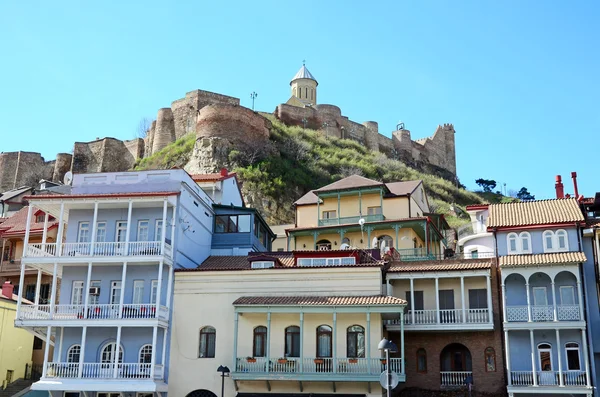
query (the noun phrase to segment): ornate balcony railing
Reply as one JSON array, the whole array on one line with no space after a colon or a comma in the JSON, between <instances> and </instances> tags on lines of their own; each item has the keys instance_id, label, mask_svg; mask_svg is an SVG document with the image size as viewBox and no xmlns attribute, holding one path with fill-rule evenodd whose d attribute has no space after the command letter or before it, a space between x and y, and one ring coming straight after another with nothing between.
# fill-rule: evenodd
<instances>
[{"instance_id":1,"label":"ornate balcony railing","mask_svg":"<svg viewBox=\"0 0 600 397\"><path fill-rule=\"evenodd\" d=\"M165 306L160 306L157 316L155 304L124 304L121 311L119 304L89 304L86 313L85 305L55 305L53 313L51 310L51 305L47 304L41 305L22 305L19 314L19 320L102 320L125 319L151 319L156 318L167 321L168 319L168 308Z\"/></svg>"},{"instance_id":2,"label":"ornate balcony railing","mask_svg":"<svg viewBox=\"0 0 600 397\"><path fill-rule=\"evenodd\" d=\"M433 309L421 310L409 310L404 316L404 322L406 326L410 326L414 324L415 326L424 325L458 325L466 323L467 324L482 324L490 322L490 311L486 308L481 309L465 309L466 321L463 321L463 309L443 309L439 311L440 316L439 323L437 317L437 310ZM386 320L386 324L391 325L396 325L400 324L400 320Z\"/></svg>"},{"instance_id":3,"label":"ornate balcony railing","mask_svg":"<svg viewBox=\"0 0 600 397\"><path fill-rule=\"evenodd\" d=\"M467 377L472 376L472 371L440 371L441 377L441 386L445 387L466 386Z\"/></svg>"},{"instance_id":4,"label":"ornate balcony railing","mask_svg":"<svg viewBox=\"0 0 600 397\"><path fill-rule=\"evenodd\" d=\"M151 364L141 363L120 363L116 365L116 369L114 363L83 363L80 370L80 363L51 362L46 363L46 379L74 378L93 379L151 379ZM154 379L163 379L164 373L163 365L154 365Z\"/></svg>"},{"instance_id":5,"label":"ornate balcony railing","mask_svg":"<svg viewBox=\"0 0 600 397\"><path fill-rule=\"evenodd\" d=\"M531 305L531 322L541 322L554 321L554 305ZM581 321L581 310L579 305L575 304L576 305L557 305L557 309L558 321ZM528 322L529 315L527 305L519 305L517 306L507 306L506 311L507 317L506 321L511 322Z\"/></svg>"},{"instance_id":6,"label":"ornate balcony railing","mask_svg":"<svg viewBox=\"0 0 600 397\"><path fill-rule=\"evenodd\" d=\"M238 357L236 363L234 372L252 373L297 374L323 374L327 373L348 374L349 380L354 375L378 375L385 370L386 363L384 359L376 358L288 358L283 359L260 357L253 358L247 357ZM391 371L401 373L401 358L390 358L390 367Z\"/></svg>"},{"instance_id":7,"label":"ornate balcony railing","mask_svg":"<svg viewBox=\"0 0 600 397\"><path fill-rule=\"evenodd\" d=\"M377 214L375 215L352 216L350 217L342 217L327 219L319 219L319 226L332 226L346 224L358 224L360 219L364 219L366 223L372 222L376 222L385 220L384 214Z\"/></svg>"},{"instance_id":8,"label":"ornate balcony railing","mask_svg":"<svg viewBox=\"0 0 600 397\"><path fill-rule=\"evenodd\" d=\"M587 386L587 375L585 371L576 370L574 371L563 371L562 374L563 386L576 386L583 387ZM559 371L537 371L536 375L537 385L540 386L560 386L561 374ZM534 377L532 371L511 371L510 374L511 386L534 386Z\"/></svg>"},{"instance_id":9,"label":"ornate balcony railing","mask_svg":"<svg viewBox=\"0 0 600 397\"><path fill-rule=\"evenodd\" d=\"M26 252L26 257L101 257L124 256L154 256L161 255L161 241L134 241L129 243L121 242L95 242L92 253L92 243L88 242L80 243L63 243L58 253L58 243L42 243L28 244ZM172 248L169 244L165 243L164 255L168 257L172 257Z\"/></svg>"}]
</instances>

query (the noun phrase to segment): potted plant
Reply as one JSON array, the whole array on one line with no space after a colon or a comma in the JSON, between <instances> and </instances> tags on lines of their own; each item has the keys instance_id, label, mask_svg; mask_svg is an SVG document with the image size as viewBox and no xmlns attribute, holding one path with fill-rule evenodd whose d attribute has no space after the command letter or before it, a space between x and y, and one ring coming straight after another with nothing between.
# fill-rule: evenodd
<instances>
[{"instance_id":1,"label":"potted plant","mask_svg":"<svg viewBox=\"0 0 600 397\"><path fill-rule=\"evenodd\" d=\"M255 360L257 359L251 356L247 356L249 357L246 357L246 361L249 363L256 363L257 360Z\"/></svg>"},{"instance_id":2,"label":"potted plant","mask_svg":"<svg viewBox=\"0 0 600 397\"><path fill-rule=\"evenodd\" d=\"M314 361L315 364L323 364L324 362L325 361L321 358L315 358Z\"/></svg>"},{"instance_id":3,"label":"potted plant","mask_svg":"<svg viewBox=\"0 0 600 397\"><path fill-rule=\"evenodd\" d=\"M358 363L358 359L356 358L349 358L348 361L350 364L354 364Z\"/></svg>"},{"instance_id":4,"label":"potted plant","mask_svg":"<svg viewBox=\"0 0 600 397\"><path fill-rule=\"evenodd\" d=\"M288 359L284 357L280 357L278 360L278 363L281 364L286 364L288 363Z\"/></svg>"},{"instance_id":5,"label":"potted plant","mask_svg":"<svg viewBox=\"0 0 600 397\"><path fill-rule=\"evenodd\" d=\"M387 362L385 358L381 358L380 360L382 365L386 365Z\"/></svg>"}]
</instances>

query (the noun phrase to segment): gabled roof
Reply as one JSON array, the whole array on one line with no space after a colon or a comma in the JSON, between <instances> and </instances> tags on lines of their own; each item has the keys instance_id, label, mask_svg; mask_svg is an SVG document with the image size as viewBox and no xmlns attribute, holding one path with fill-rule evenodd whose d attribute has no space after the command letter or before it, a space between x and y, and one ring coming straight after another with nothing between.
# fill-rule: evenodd
<instances>
[{"instance_id":1,"label":"gabled roof","mask_svg":"<svg viewBox=\"0 0 600 397\"><path fill-rule=\"evenodd\" d=\"M405 196L413 193L422 182L421 180L415 180L411 181L406 181L386 183L385 185L392 194L396 196Z\"/></svg>"},{"instance_id":2,"label":"gabled roof","mask_svg":"<svg viewBox=\"0 0 600 397\"><path fill-rule=\"evenodd\" d=\"M24 186L17 188L5 192L0 195L0 201L7 201L17 196L33 189L32 187Z\"/></svg>"},{"instance_id":3,"label":"gabled roof","mask_svg":"<svg viewBox=\"0 0 600 397\"><path fill-rule=\"evenodd\" d=\"M526 266L566 264L582 263L586 261L586 255L582 252L563 252L561 253L529 254L519 255L513 255L503 256L499 258L499 265L502 267L526 267Z\"/></svg>"},{"instance_id":4,"label":"gabled roof","mask_svg":"<svg viewBox=\"0 0 600 397\"><path fill-rule=\"evenodd\" d=\"M295 205L299 205L316 204L318 199L317 195L316 194L315 195L313 190L311 190L295 202L294 203Z\"/></svg>"},{"instance_id":5,"label":"gabled roof","mask_svg":"<svg viewBox=\"0 0 600 397\"><path fill-rule=\"evenodd\" d=\"M0 236L3 237L24 235L26 231L26 227L28 211L29 206L25 206L18 211L4 222L0 224ZM30 226L30 233L42 233L44 228L44 222L35 222L36 217L32 215ZM58 221L48 221L48 229L50 229L58 226Z\"/></svg>"},{"instance_id":6,"label":"gabled roof","mask_svg":"<svg viewBox=\"0 0 600 397\"><path fill-rule=\"evenodd\" d=\"M488 227L494 228L545 225L571 223L579 223L584 221L584 217L581 211L577 200L573 198L568 198L564 199L554 199L511 203L495 204L490 204L489 209Z\"/></svg>"},{"instance_id":7,"label":"gabled roof","mask_svg":"<svg viewBox=\"0 0 600 397\"><path fill-rule=\"evenodd\" d=\"M340 306L389 305L405 305L408 303L403 299L391 296L376 295L374 296L252 296L240 297L233 302L233 306L249 305L272 306Z\"/></svg>"},{"instance_id":8,"label":"gabled roof","mask_svg":"<svg viewBox=\"0 0 600 397\"><path fill-rule=\"evenodd\" d=\"M445 271L475 270L480 269L490 269L493 259L471 259L455 260L445 259L447 260L396 262L391 262L388 272L392 273L409 272Z\"/></svg>"},{"instance_id":9,"label":"gabled roof","mask_svg":"<svg viewBox=\"0 0 600 397\"><path fill-rule=\"evenodd\" d=\"M338 191L365 187L369 187L384 186L384 183L369 179L362 176L356 175L352 175L347 177L315 190L313 191L318 194L324 192Z\"/></svg>"},{"instance_id":10,"label":"gabled roof","mask_svg":"<svg viewBox=\"0 0 600 397\"><path fill-rule=\"evenodd\" d=\"M314 76L309 72L305 65L304 64L291 80L290 85L294 80L301 79L308 79L313 80L318 83Z\"/></svg>"}]
</instances>

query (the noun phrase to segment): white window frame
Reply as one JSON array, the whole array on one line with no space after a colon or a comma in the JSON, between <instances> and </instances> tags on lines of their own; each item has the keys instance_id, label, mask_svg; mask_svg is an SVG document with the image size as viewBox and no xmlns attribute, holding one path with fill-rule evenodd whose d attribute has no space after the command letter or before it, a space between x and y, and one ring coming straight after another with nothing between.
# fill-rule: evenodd
<instances>
[{"instance_id":1,"label":"white window frame","mask_svg":"<svg viewBox=\"0 0 600 397\"><path fill-rule=\"evenodd\" d=\"M537 349L538 367L540 372L550 372L548 371L544 371L542 367L541 360L541 354L539 353L545 352L549 352L551 367L550 371L554 371L555 366L554 364L554 360L552 352L552 346L550 343L546 342L542 342L537 345ZM546 344L550 346L550 348L540 348L541 345L545 345Z\"/></svg>"},{"instance_id":2,"label":"white window frame","mask_svg":"<svg viewBox=\"0 0 600 397\"><path fill-rule=\"evenodd\" d=\"M134 280L133 287L132 304L143 304L144 296L144 288L145 280Z\"/></svg>"},{"instance_id":3,"label":"white window frame","mask_svg":"<svg viewBox=\"0 0 600 397\"><path fill-rule=\"evenodd\" d=\"M322 258L298 258L297 263L300 267L330 266L351 265L356 264L356 258L352 256L348 257Z\"/></svg>"},{"instance_id":4,"label":"white window frame","mask_svg":"<svg viewBox=\"0 0 600 397\"><path fill-rule=\"evenodd\" d=\"M96 224L96 242L106 242L107 221L98 221Z\"/></svg>"},{"instance_id":5,"label":"white window frame","mask_svg":"<svg viewBox=\"0 0 600 397\"><path fill-rule=\"evenodd\" d=\"M72 360L71 359L74 353L73 354L73 350L77 348L79 350L77 353L79 356L80 358L81 350L81 345L79 344L74 344L68 349L66 359L67 359L66 362L69 363L79 363L79 360L76 361Z\"/></svg>"},{"instance_id":6,"label":"white window frame","mask_svg":"<svg viewBox=\"0 0 600 397\"><path fill-rule=\"evenodd\" d=\"M548 306L548 292L546 287L532 287L532 291L534 300L534 306ZM537 302L536 295L535 291L537 290L542 290L544 291L545 301L546 301L545 304L542 305Z\"/></svg>"},{"instance_id":7,"label":"white window frame","mask_svg":"<svg viewBox=\"0 0 600 397\"><path fill-rule=\"evenodd\" d=\"M556 247L556 251L561 252L568 251L569 249L568 234L566 230L562 229L558 229L555 233L555 239L556 239L555 243ZM560 247L559 240L560 242L559 235L560 234L564 234L564 241L565 245L564 247Z\"/></svg>"},{"instance_id":8,"label":"white window frame","mask_svg":"<svg viewBox=\"0 0 600 397\"><path fill-rule=\"evenodd\" d=\"M322 213L322 219L336 219L338 218L337 214L337 210L323 210ZM327 216L324 215L328 214L327 215ZM333 217L332 215L333 213Z\"/></svg>"},{"instance_id":9,"label":"white window frame","mask_svg":"<svg viewBox=\"0 0 600 397\"><path fill-rule=\"evenodd\" d=\"M77 236L77 242L80 243L85 243L90 242L90 222L88 221L81 221L83 222L79 222ZM86 234L84 239L83 240L84 234L83 236L84 231Z\"/></svg>"},{"instance_id":10,"label":"white window frame","mask_svg":"<svg viewBox=\"0 0 600 397\"><path fill-rule=\"evenodd\" d=\"M103 346L100 352L100 358L101 364L110 364L114 363L114 359L113 355L116 354L118 355L118 363L122 363L123 361L124 352L122 346L119 346L118 350L116 347L116 342L109 342L104 345ZM115 347L112 349L111 358L110 356L108 360L105 360L105 350L111 345Z\"/></svg>"},{"instance_id":11,"label":"white window frame","mask_svg":"<svg viewBox=\"0 0 600 397\"><path fill-rule=\"evenodd\" d=\"M507 235L507 250L509 254L515 254L519 253L520 240L517 234L513 232ZM515 246L514 251L511 247L511 240L513 240L514 238Z\"/></svg>"},{"instance_id":12,"label":"white window frame","mask_svg":"<svg viewBox=\"0 0 600 397\"><path fill-rule=\"evenodd\" d=\"M522 232L519 234L520 248L520 253L524 254L528 254L532 253L532 247L531 236L529 232ZM524 249L523 246L523 242L526 238L528 242L528 249Z\"/></svg>"},{"instance_id":13,"label":"white window frame","mask_svg":"<svg viewBox=\"0 0 600 397\"><path fill-rule=\"evenodd\" d=\"M563 290L565 290L565 292L568 288L572 297L572 304L574 305L578 304L576 303L575 294L575 288L572 286L560 286L559 289L559 293L561 304L562 305L566 304L563 301Z\"/></svg>"},{"instance_id":14,"label":"white window frame","mask_svg":"<svg viewBox=\"0 0 600 397\"><path fill-rule=\"evenodd\" d=\"M150 234L149 233L149 228L150 224L149 220L145 219L141 219L143 220L138 220L137 235L136 234L137 240L138 241L149 241Z\"/></svg>"},{"instance_id":15,"label":"white window frame","mask_svg":"<svg viewBox=\"0 0 600 397\"><path fill-rule=\"evenodd\" d=\"M89 297L88 298L88 304L94 305L99 303L99 295L93 295L89 294L89 288L93 287L97 287L100 288L101 286L101 281L99 280L91 280L90 283L88 290Z\"/></svg>"},{"instance_id":16,"label":"white window frame","mask_svg":"<svg viewBox=\"0 0 600 397\"><path fill-rule=\"evenodd\" d=\"M581 371L582 366L583 368L581 357L580 344L577 342L572 341L570 342L565 343L565 358L567 366L567 370L570 371ZM579 368L577 369L571 369L569 366L569 362L567 352L570 350L576 350L578 354L579 364ZM576 347L566 347L570 344L574 344L578 346Z\"/></svg>"},{"instance_id":17,"label":"white window frame","mask_svg":"<svg viewBox=\"0 0 600 397\"><path fill-rule=\"evenodd\" d=\"M553 231L549 230L545 230L542 235L543 241L544 252L554 252L556 251L556 247L555 235ZM548 246L548 238L550 241L551 246Z\"/></svg>"},{"instance_id":18,"label":"white window frame","mask_svg":"<svg viewBox=\"0 0 600 397\"><path fill-rule=\"evenodd\" d=\"M123 291L122 290L122 282L120 281L111 281L111 287L110 291L109 300L110 304L117 305L115 304L120 304L120 298ZM119 289L119 294L118 296L119 298L117 302L114 302L113 299L115 296L115 291Z\"/></svg>"},{"instance_id":19,"label":"white window frame","mask_svg":"<svg viewBox=\"0 0 600 397\"><path fill-rule=\"evenodd\" d=\"M157 219L155 222L155 236L154 241L161 241L162 235L163 220L161 219Z\"/></svg>"},{"instance_id":20,"label":"white window frame","mask_svg":"<svg viewBox=\"0 0 600 397\"><path fill-rule=\"evenodd\" d=\"M251 264L251 268L254 269L263 269L272 268L275 266L274 261L253 261Z\"/></svg>"},{"instance_id":21,"label":"white window frame","mask_svg":"<svg viewBox=\"0 0 600 397\"><path fill-rule=\"evenodd\" d=\"M115 236L115 242L120 242L124 243L126 241L127 225L127 221L117 221L116 223ZM122 236L122 240L119 240L120 233L121 231L123 232Z\"/></svg>"},{"instance_id":22,"label":"white window frame","mask_svg":"<svg viewBox=\"0 0 600 397\"><path fill-rule=\"evenodd\" d=\"M85 282L81 280L74 280L72 284L71 299L71 305L83 305L84 301L84 294ZM78 298L76 301L76 293Z\"/></svg>"},{"instance_id":23,"label":"white window frame","mask_svg":"<svg viewBox=\"0 0 600 397\"><path fill-rule=\"evenodd\" d=\"M158 294L158 280L152 280L151 283L151 292L150 303L153 305L155 305Z\"/></svg>"},{"instance_id":24,"label":"white window frame","mask_svg":"<svg viewBox=\"0 0 600 397\"><path fill-rule=\"evenodd\" d=\"M152 355L152 344L144 344L146 345L142 345L138 353L138 363L141 364L151 364L149 363L143 363L142 360L142 352L145 351L143 350L148 348L150 349L150 353L143 353Z\"/></svg>"}]
</instances>

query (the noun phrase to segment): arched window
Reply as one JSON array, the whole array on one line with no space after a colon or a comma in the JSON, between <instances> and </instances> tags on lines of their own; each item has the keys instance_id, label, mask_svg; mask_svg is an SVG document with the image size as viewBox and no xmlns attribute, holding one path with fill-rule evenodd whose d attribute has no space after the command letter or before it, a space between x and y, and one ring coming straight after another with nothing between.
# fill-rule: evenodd
<instances>
[{"instance_id":1,"label":"arched window","mask_svg":"<svg viewBox=\"0 0 600 397\"><path fill-rule=\"evenodd\" d=\"M529 233L527 232L521 232L519 236L521 240L521 253L531 253L531 237Z\"/></svg>"},{"instance_id":2,"label":"arched window","mask_svg":"<svg viewBox=\"0 0 600 397\"><path fill-rule=\"evenodd\" d=\"M348 237L344 237L342 241L342 244L346 244L350 245L350 239Z\"/></svg>"},{"instance_id":3,"label":"arched window","mask_svg":"<svg viewBox=\"0 0 600 397\"><path fill-rule=\"evenodd\" d=\"M574 342L570 342L565 345L567 360L567 370L581 370L580 353L579 348L579 344Z\"/></svg>"},{"instance_id":4,"label":"arched window","mask_svg":"<svg viewBox=\"0 0 600 397\"><path fill-rule=\"evenodd\" d=\"M544 250L546 252L551 252L555 250L554 243L554 234L551 230L547 230L543 232L543 236Z\"/></svg>"},{"instance_id":5,"label":"arched window","mask_svg":"<svg viewBox=\"0 0 600 397\"><path fill-rule=\"evenodd\" d=\"M199 358L215 358L216 332L215 328L209 326L205 326L200 331Z\"/></svg>"},{"instance_id":6,"label":"arched window","mask_svg":"<svg viewBox=\"0 0 600 397\"><path fill-rule=\"evenodd\" d=\"M81 346L77 344L70 347L67 353L67 363L79 363L80 359Z\"/></svg>"},{"instance_id":7,"label":"arched window","mask_svg":"<svg viewBox=\"0 0 600 397\"><path fill-rule=\"evenodd\" d=\"M314 89L311 89L311 100L314 100Z\"/></svg>"},{"instance_id":8,"label":"arched window","mask_svg":"<svg viewBox=\"0 0 600 397\"><path fill-rule=\"evenodd\" d=\"M538 347L539 370L544 372L548 371L552 371L553 366L552 359L552 348L550 344L546 343L540 343Z\"/></svg>"},{"instance_id":9,"label":"arched window","mask_svg":"<svg viewBox=\"0 0 600 397\"><path fill-rule=\"evenodd\" d=\"M305 87L305 98L308 99L308 87Z\"/></svg>"},{"instance_id":10,"label":"arched window","mask_svg":"<svg viewBox=\"0 0 600 397\"><path fill-rule=\"evenodd\" d=\"M103 348L101 352L101 363L113 363L115 359L116 351L116 345L115 341L110 343L106 344ZM123 350L121 346L119 346L118 353L118 363L123 363Z\"/></svg>"},{"instance_id":11,"label":"arched window","mask_svg":"<svg viewBox=\"0 0 600 397\"><path fill-rule=\"evenodd\" d=\"M363 327L358 325L354 325L347 328L347 358L365 358L365 331Z\"/></svg>"},{"instance_id":12,"label":"arched window","mask_svg":"<svg viewBox=\"0 0 600 397\"><path fill-rule=\"evenodd\" d=\"M142 346L140 350L139 355L138 363L143 364L150 364L152 359L152 345L148 344Z\"/></svg>"},{"instance_id":13,"label":"arched window","mask_svg":"<svg viewBox=\"0 0 600 397\"><path fill-rule=\"evenodd\" d=\"M383 242L385 242L385 247L390 248L391 248L395 245L393 243L394 241L392 237L388 235L383 235L379 237L378 238L378 247L381 247Z\"/></svg>"},{"instance_id":14,"label":"arched window","mask_svg":"<svg viewBox=\"0 0 600 397\"><path fill-rule=\"evenodd\" d=\"M300 357L300 328L297 326L290 326L285 329L285 357Z\"/></svg>"},{"instance_id":15,"label":"arched window","mask_svg":"<svg viewBox=\"0 0 600 397\"><path fill-rule=\"evenodd\" d=\"M331 250L331 242L328 240L321 240L317 242L317 250Z\"/></svg>"},{"instance_id":16,"label":"arched window","mask_svg":"<svg viewBox=\"0 0 600 397\"><path fill-rule=\"evenodd\" d=\"M417 357L417 372L420 373L427 373L427 359L426 350L423 348L419 348L416 353Z\"/></svg>"},{"instance_id":17,"label":"arched window","mask_svg":"<svg viewBox=\"0 0 600 397\"><path fill-rule=\"evenodd\" d=\"M556 250L561 251L568 251L569 247L568 246L568 240L566 231L562 229L556 231L555 235L556 239Z\"/></svg>"},{"instance_id":18,"label":"arched window","mask_svg":"<svg viewBox=\"0 0 600 397\"><path fill-rule=\"evenodd\" d=\"M322 325L317 328L317 349L316 356L319 358L327 358L332 357L332 328L327 325Z\"/></svg>"},{"instance_id":19,"label":"arched window","mask_svg":"<svg viewBox=\"0 0 600 397\"><path fill-rule=\"evenodd\" d=\"M513 254L518 253L519 250L518 245L518 237L516 233L509 233L507 236L507 244L508 252L509 254Z\"/></svg>"},{"instance_id":20,"label":"arched window","mask_svg":"<svg viewBox=\"0 0 600 397\"><path fill-rule=\"evenodd\" d=\"M486 372L494 372L496 371L496 367L495 350L491 347L489 347L485 349L485 362Z\"/></svg>"},{"instance_id":21,"label":"arched window","mask_svg":"<svg viewBox=\"0 0 600 397\"><path fill-rule=\"evenodd\" d=\"M263 326L258 326L254 328L253 337L253 357L266 357L267 335L267 327Z\"/></svg>"},{"instance_id":22,"label":"arched window","mask_svg":"<svg viewBox=\"0 0 600 397\"><path fill-rule=\"evenodd\" d=\"M186 395L186 397L217 397L214 393L208 390L202 389L197 389L199 390L195 390Z\"/></svg>"}]
</instances>

